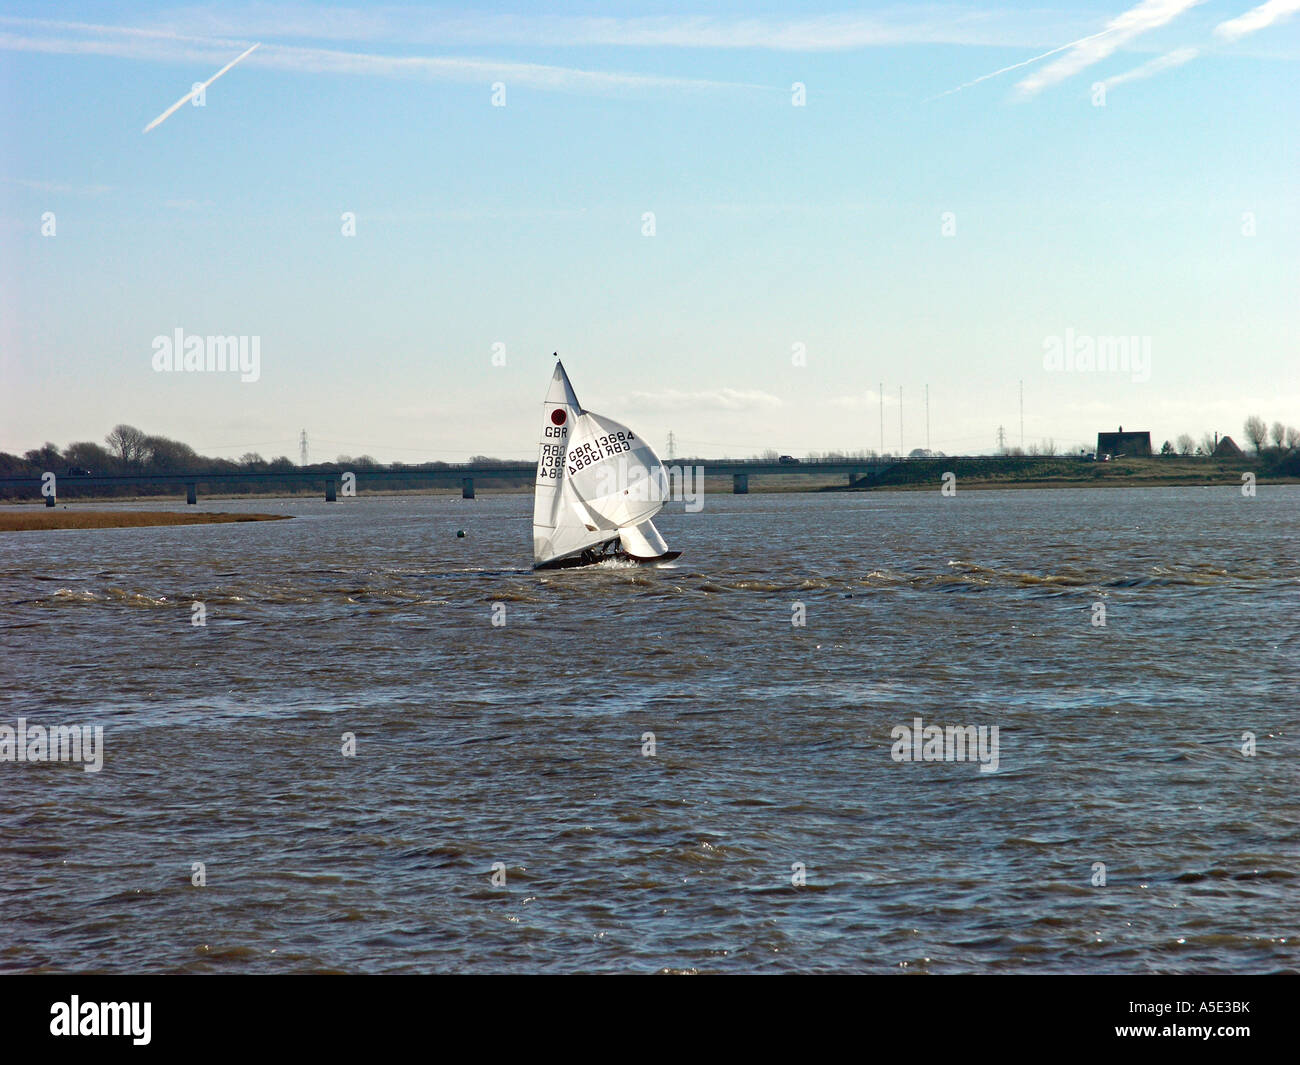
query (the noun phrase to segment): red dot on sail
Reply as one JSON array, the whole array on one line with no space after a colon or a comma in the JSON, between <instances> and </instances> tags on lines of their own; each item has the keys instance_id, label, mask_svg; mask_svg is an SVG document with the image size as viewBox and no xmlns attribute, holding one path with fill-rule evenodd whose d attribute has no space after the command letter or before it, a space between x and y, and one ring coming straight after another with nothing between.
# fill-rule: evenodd
<instances>
[{"instance_id":1,"label":"red dot on sail","mask_svg":"<svg viewBox=\"0 0 1300 1065\"><path fill-rule=\"evenodd\" d=\"M556 408L551 415L551 420L556 426L563 425L567 417L566 410Z\"/></svg>"}]
</instances>

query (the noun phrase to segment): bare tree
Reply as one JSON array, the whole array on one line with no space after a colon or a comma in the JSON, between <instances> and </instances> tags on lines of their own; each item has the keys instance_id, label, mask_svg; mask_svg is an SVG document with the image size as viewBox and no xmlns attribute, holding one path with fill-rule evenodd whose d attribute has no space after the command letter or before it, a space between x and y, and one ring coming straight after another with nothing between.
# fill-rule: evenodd
<instances>
[{"instance_id":1,"label":"bare tree","mask_svg":"<svg viewBox=\"0 0 1300 1065\"><path fill-rule=\"evenodd\" d=\"M119 424L104 438L109 447L124 464L137 467L147 461L149 454L146 434L131 425Z\"/></svg>"},{"instance_id":2,"label":"bare tree","mask_svg":"<svg viewBox=\"0 0 1300 1065\"><path fill-rule=\"evenodd\" d=\"M1275 421L1271 427L1271 438L1274 446L1280 448L1284 445L1286 429L1281 421Z\"/></svg>"},{"instance_id":3,"label":"bare tree","mask_svg":"<svg viewBox=\"0 0 1300 1065\"><path fill-rule=\"evenodd\" d=\"M1267 441L1268 433L1267 426L1263 419L1256 415L1250 415L1244 423L1244 433L1247 439L1255 449L1257 453L1261 452Z\"/></svg>"},{"instance_id":4,"label":"bare tree","mask_svg":"<svg viewBox=\"0 0 1300 1065\"><path fill-rule=\"evenodd\" d=\"M1176 440L1176 446L1179 454L1183 456L1188 456L1192 455L1195 449L1195 443L1191 435L1187 433L1181 433Z\"/></svg>"},{"instance_id":5,"label":"bare tree","mask_svg":"<svg viewBox=\"0 0 1300 1065\"><path fill-rule=\"evenodd\" d=\"M1285 443L1288 448L1293 449L1300 447L1300 429L1288 426L1286 432L1286 438Z\"/></svg>"},{"instance_id":6,"label":"bare tree","mask_svg":"<svg viewBox=\"0 0 1300 1065\"><path fill-rule=\"evenodd\" d=\"M1208 456L1213 455L1216 447L1215 433L1207 432L1202 435L1200 442L1200 450L1202 454Z\"/></svg>"}]
</instances>

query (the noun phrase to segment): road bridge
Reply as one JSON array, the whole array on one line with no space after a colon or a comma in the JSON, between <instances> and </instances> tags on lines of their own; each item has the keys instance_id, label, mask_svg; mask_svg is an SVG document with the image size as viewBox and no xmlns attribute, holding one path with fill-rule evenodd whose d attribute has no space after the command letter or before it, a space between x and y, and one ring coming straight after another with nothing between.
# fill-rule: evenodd
<instances>
[{"instance_id":1,"label":"road bridge","mask_svg":"<svg viewBox=\"0 0 1300 1065\"><path fill-rule=\"evenodd\" d=\"M461 488L463 498L474 498L476 484L510 481L532 483L536 472L535 463L510 464L458 464L441 467L369 468L318 468L269 471L203 471L171 473L113 474L76 474L52 472L51 476L0 477L0 488L20 495L44 496L46 505L54 507L60 488L92 489L96 488L176 486L185 490L187 503L196 504L200 484L208 489L275 482L323 488L325 501L336 501L340 487L346 484L358 493L399 483L431 488ZM883 459L804 461L790 463L731 460L686 460L662 465L671 478L677 470L701 470L696 476L732 476L733 494L747 494L752 478L767 476L845 476L850 486L865 479L873 480L901 460Z\"/></svg>"}]
</instances>

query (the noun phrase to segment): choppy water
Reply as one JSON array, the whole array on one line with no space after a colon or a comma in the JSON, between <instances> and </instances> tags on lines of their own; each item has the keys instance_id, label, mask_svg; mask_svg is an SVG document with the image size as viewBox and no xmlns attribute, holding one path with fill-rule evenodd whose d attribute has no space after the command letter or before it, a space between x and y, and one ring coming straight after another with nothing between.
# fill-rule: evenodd
<instances>
[{"instance_id":1,"label":"choppy water","mask_svg":"<svg viewBox=\"0 0 1300 1065\"><path fill-rule=\"evenodd\" d=\"M0 724L103 725L105 765L0 763L0 969L223 972L315 970L1300 972L1300 806L1297 802L1300 488L1262 488L1253 500L1230 488L709 497L701 514L666 513L658 524L683 559L669 567L530 572L530 497L206 502L205 507L295 513L296 521L223 526L10 534L0 538ZM926 724L999 726L1000 764L894 762L890 730L920 716ZM191 886L192 862L205 862L207 886ZM356 757L341 756L342 733L356 734ZM191 625L193 602L205 604L206 627ZM655 733L656 756L642 756L643 733ZM804 863L807 886L792 885L793 863Z\"/></svg>"}]
</instances>

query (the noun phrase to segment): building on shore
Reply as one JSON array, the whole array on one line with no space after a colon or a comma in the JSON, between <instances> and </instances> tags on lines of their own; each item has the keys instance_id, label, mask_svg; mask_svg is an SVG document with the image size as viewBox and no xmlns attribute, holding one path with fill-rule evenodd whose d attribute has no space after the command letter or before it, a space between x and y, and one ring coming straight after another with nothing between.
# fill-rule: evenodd
<instances>
[{"instance_id":1,"label":"building on shore","mask_svg":"<svg viewBox=\"0 0 1300 1065\"><path fill-rule=\"evenodd\" d=\"M1218 457L1239 457L1244 454L1241 448L1237 446L1230 436L1226 435L1218 439L1212 455Z\"/></svg>"},{"instance_id":2,"label":"building on shore","mask_svg":"<svg viewBox=\"0 0 1300 1065\"><path fill-rule=\"evenodd\" d=\"M1121 425L1117 432L1099 432L1097 439L1097 458L1107 454L1113 457L1126 456L1150 456L1152 451L1149 431L1137 431L1125 432Z\"/></svg>"}]
</instances>

